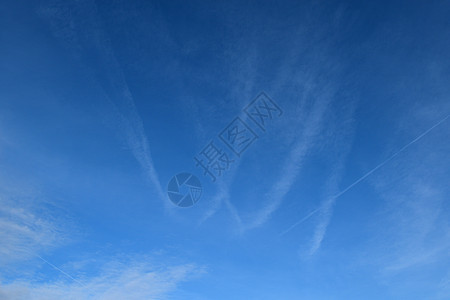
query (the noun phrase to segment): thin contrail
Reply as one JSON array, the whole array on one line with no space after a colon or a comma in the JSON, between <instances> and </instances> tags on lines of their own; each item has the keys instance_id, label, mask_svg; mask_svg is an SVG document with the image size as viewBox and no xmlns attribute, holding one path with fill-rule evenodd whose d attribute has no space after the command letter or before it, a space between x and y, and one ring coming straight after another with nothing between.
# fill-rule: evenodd
<instances>
[{"instance_id":1,"label":"thin contrail","mask_svg":"<svg viewBox=\"0 0 450 300\"><path fill-rule=\"evenodd\" d=\"M82 286L84 286L84 284L78 280L73 277L69 274L65 272L53 264L43 258L37 254L33 254L37 257L52 267L56 270L60 272L64 275Z\"/></svg>"},{"instance_id":2,"label":"thin contrail","mask_svg":"<svg viewBox=\"0 0 450 300\"><path fill-rule=\"evenodd\" d=\"M287 233L292 229L301 223L307 220L308 219L318 211L321 209L319 208L316 209L312 211L307 215L295 223L290 227L286 230L279 234L279 236L282 236Z\"/></svg>"},{"instance_id":3,"label":"thin contrail","mask_svg":"<svg viewBox=\"0 0 450 300\"><path fill-rule=\"evenodd\" d=\"M364 175L351 184L343 190L336 195L331 198L336 199L345 193L356 185L363 180L390 161L407 148L419 140L450 117L450 114L449 114L431 127L404 146L399 150ZM279 235L283 235L287 233L295 227L307 219L321 208L318 208L312 212L305 217L298 221L293 225Z\"/></svg>"}]
</instances>

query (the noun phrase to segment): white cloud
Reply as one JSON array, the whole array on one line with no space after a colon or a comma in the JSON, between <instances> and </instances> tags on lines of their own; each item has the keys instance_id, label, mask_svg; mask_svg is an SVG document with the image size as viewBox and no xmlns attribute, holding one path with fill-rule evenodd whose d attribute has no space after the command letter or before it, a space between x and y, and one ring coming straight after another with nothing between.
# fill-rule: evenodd
<instances>
[{"instance_id":1,"label":"white cloud","mask_svg":"<svg viewBox=\"0 0 450 300\"><path fill-rule=\"evenodd\" d=\"M249 223L245 225L246 229L250 229L261 226L263 224L270 218L274 211L278 209L284 198L291 188L301 170L304 161L309 151L314 144L319 133L322 128L323 117L331 100L331 95L326 95L316 101L306 121L306 127L295 143L284 162L283 166L280 171L280 175L266 195L266 202L253 216Z\"/></svg>"},{"instance_id":2,"label":"white cloud","mask_svg":"<svg viewBox=\"0 0 450 300\"><path fill-rule=\"evenodd\" d=\"M338 198L339 186L339 182L344 172L346 159L351 149L354 129L351 121L354 113L355 105L349 105L348 110L344 116L339 116L341 120L338 124L334 124L334 128L330 129L331 131L335 132L335 141L334 143L335 149L330 149L332 153L336 153L336 155L332 155L330 164L332 165L331 175L325 185L325 200L323 200L319 208L318 219L308 252L308 255L313 255L319 249L324 238L329 224L331 220L334 206Z\"/></svg>"},{"instance_id":3,"label":"white cloud","mask_svg":"<svg viewBox=\"0 0 450 300\"><path fill-rule=\"evenodd\" d=\"M5 196L0 196L0 266L5 266L22 260L31 258L36 254L60 245L68 241L64 233L61 226L49 216L32 207L24 201L16 198L12 201L8 201Z\"/></svg>"},{"instance_id":4,"label":"white cloud","mask_svg":"<svg viewBox=\"0 0 450 300\"><path fill-rule=\"evenodd\" d=\"M82 261L67 262L62 266L56 266L50 261L43 258L43 253L61 246L68 242L67 224L56 219L52 218L52 212L44 208L49 205L33 199L36 205L32 205L29 197L23 194L17 195L13 192L14 188L8 188L7 193L2 189L10 197L0 196L0 300L13 300L92 299L165 299L173 292L179 292L179 283L196 278L205 272L205 268L189 263L164 263L168 261L156 253L154 257L137 257L112 259L106 262L104 257L86 259ZM53 268L56 275L51 281L42 282L42 274L38 275L37 271L40 265L38 259Z\"/></svg>"},{"instance_id":5,"label":"white cloud","mask_svg":"<svg viewBox=\"0 0 450 300\"><path fill-rule=\"evenodd\" d=\"M413 177L406 180L408 188L402 185L403 188L396 191L390 191L383 196L387 201L392 202L388 205L390 208L381 222L385 222L384 228L390 228L390 230L384 230L378 233L378 237L385 241L381 243L390 250L387 253L380 251L382 258L380 262L382 270L386 272L398 272L411 267L435 263L450 249L450 232L449 224L445 220L448 215L448 211L443 210L444 195L441 189L430 183L418 178Z\"/></svg>"},{"instance_id":6,"label":"white cloud","mask_svg":"<svg viewBox=\"0 0 450 300\"><path fill-rule=\"evenodd\" d=\"M411 146L394 160L387 164L369 179L380 196L383 206L372 218L371 227L373 236L368 243L361 259L363 264L372 265L383 281L395 279L397 283L392 289L410 288L418 284L429 289L431 298L436 298L440 294L448 294L448 290L445 284L445 280L439 283L445 277L450 263L450 231L448 198L450 194L448 182L450 161L448 155L450 150L448 125L448 120L431 131L418 142ZM435 110L435 114L424 115L420 112L415 115L408 114L408 118L399 118L399 125L407 123L411 126L403 126L402 130L407 130L404 134L412 136L439 120L440 113Z\"/></svg>"},{"instance_id":7,"label":"white cloud","mask_svg":"<svg viewBox=\"0 0 450 300\"><path fill-rule=\"evenodd\" d=\"M133 155L142 168L147 178L153 185L159 198L166 204L166 208L170 207L163 190L153 161L147 136L144 129L143 122L138 112L132 95L121 67L110 44L109 39L103 28L101 19L98 14L95 2L90 0L82 1L75 4L56 0L51 2L45 7L41 7L39 11L41 16L49 22L56 38L60 39L70 50L74 56L87 66L86 71L90 71L87 75L92 77L102 89L105 96L112 105L119 120L118 127ZM81 58L90 55L98 58L92 62Z\"/></svg>"},{"instance_id":8,"label":"white cloud","mask_svg":"<svg viewBox=\"0 0 450 300\"><path fill-rule=\"evenodd\" d=\"M416 115L409 116L409 119L416 119L417 124L436 122L432 130L427 130L425 135L421 134L421 140L400 156L380 173L373 182L377 190L386 202L386 207L378 222L383 223L382 227L391 229L378 232L379 242L391 249L383 257L380 263L385 271L400 271L410 267L434 262L444 253L450 249L450 225L448 221L449 210L445 203L450 191L448 184L448 180L450 161L448 157L449 146L448 142L448 118L446 122L436 120L439 113L423 115L420 110ZM418 126L412 128L416 132ZM405 121L399 123L404 125Z\"/></svg>"},{"instance_id":9,"label":"white cloud","mask_svg":"<svg viewBox=\"0 0 450 300\"><path fill-rule=\"evenodd\" d=\"M281 205L285 197L291 189L300 174L304 162L311 150L319 140L321 131L324 127L326 114L336 94L336 84L332 74L341 69L340 62L335 61L325 50L327 44L333 38L311 44L307 33L316 33L321 32L325 29L317 24L309 24L310 26L293 33L289 49L278 63L280 68L274 75L271 87L265 87L273 97L291 98L295 106L287 108L294 113L293 117L285 120L283 129L294 127L294 131L286 130L282 134L286 139L286 145L291 144L291 148L280 168L278 177L264 196L263 205L254 212L248 213L246 218L242 217L243 213L235 209L229 195L228 189L220 188L221 195L220 199L226 201L226 206L242 232L258 227L266 223ZM242 95L249 95L249 92L255 84L254 80L257 76L259 53L253 51L247 58L245 78L241 78L241 89L236 90ZM289 95L286 91L287 85L295 91L295 95Z\"/></svg>"},{"instance_id":10,"label":"white cloud","mask_svg":"<svg viewBox=\"0 0 450 300\"><path fill-rule=\"evenodd\" d=\"M156 267L144 259L139 261L133 260L111 261L103 266L99 275L88 278L80 279L81 283L73 281L62 280L54 282L43 283L21 280L0 284L0 298L7 300L19 300L28 299L32 300L75 299L109 300L122 299L136 300L141 299L167 299L170 295L170 293L176 291L180 283L197 278L205 272L205 269L192 264L185 264L162 267Z\"/></svg>"}]
</instances>

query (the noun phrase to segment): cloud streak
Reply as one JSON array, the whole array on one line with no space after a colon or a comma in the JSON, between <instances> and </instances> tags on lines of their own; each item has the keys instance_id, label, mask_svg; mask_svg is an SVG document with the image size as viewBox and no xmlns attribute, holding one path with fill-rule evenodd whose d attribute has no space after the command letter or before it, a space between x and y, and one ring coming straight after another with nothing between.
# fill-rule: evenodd
<instances>
[{"instance_id":1,"label":"cloud streak","mask_svg":"<svg viewBox=\"0 0 450 300\"><path fill-rule=\"evenodd\" d=\"M0 283L0 298L9 300L28 299L32 300L75 299L90 299L94 300L125 299L135 300L142 299L169 299L171 294L177 290L179 284L185 281L195 279L205 273L205 268L191 264L185 264L157 267L145 260L117 260L111 261L103 265L101 271L97 276L81 279L82 284L72 281L59 280L53 282L39 283L31 281L18 280L5 283Z\"/></svg>"},{"instance_id":2,"label":"cloud streak","mask_svg":"<svg viewBox=\"0 0 450 300\"><path fill-rule=\"evenodd\" d=\"M244 226L246 230L258 227L265 223L278 208L281 204L284 198L291 188L301 170L304 160L307 156L308 152L312 147L322 127L323 119L331 97L328 95L316 101L306 122L306 127L295 143L284 162L282 169L281 167L280 175L266 195L266 203L255 214L250 222Z\"/></svg>"},{"instance_id":3,"label":"cloud streak","mask_svg":"<svg viewBox=\"0 0 450 300\"><path fill-rule=\"evenodd\" d=\"M386 159L382 162L366 173L351 184L322 204L320 209L325 211L325 215L329 215L329 211L336 200L338 198L344 194L355 186L378 170L400 154L409 147L418 141L444 122L450 117L450 115L447 115L415 138ZM286 230L283 233L284 235L301 223L302 218L301 220L297 222ZM323 228L326 221L322 221L319 227ZM318 235L314 240L318 240L320 235ZM324 232L324 229L319 230ZM325 220L329 218L325 218Z\"/></svg>"},{"instance_id":4,"label":"cloud streak","mask_svg":"<svg viewBox=\"0 0 450 300\"><path fill-rule=\"evenodd\" d=\"M0 264L4 267L13 263L33 258L34 254L56 247L67 241L67 239L60 225L50 219L45 217L45 214L39 213L21 201L16 200L14 204L10 201L6 200L6 196L0 196Z\"/></svg>"},{"instance_id":5,"label":"cloud streak","mask_svg":"<svg viewBox=\"0 0 450 300\"><path fill-rule=\"evenodd\" d=\"M40 9L40 13L50 24L55 36L64 43L77 59L84 63L91 72L91 76L97 81L102 88L107 98L113 106L120 120L120 128L133 155L143 169L146 177L152 184L158 196L162 201L166 199L153 160L148 139L145 132L142 120L139 114L120 65L116 58L114 51L104 30L94 2L90 0L80 1L75 3L55 0L51 1L49 5Z\"/></svg>"}]
</instances>

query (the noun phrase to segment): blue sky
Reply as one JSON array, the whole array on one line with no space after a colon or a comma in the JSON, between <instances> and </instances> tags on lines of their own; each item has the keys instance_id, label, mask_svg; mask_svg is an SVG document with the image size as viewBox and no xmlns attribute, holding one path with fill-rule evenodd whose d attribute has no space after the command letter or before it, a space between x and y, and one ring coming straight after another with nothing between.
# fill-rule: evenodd
<instances>
[{"instance_id":1,"label":"blue sky","mask_svg":"<svg viewBox=\"0 0 450 300\"><path fill-rule=\"evenodd\" d=\"M450 116L450 4L446 1L322 1L223 1L42 1L3 1L0 22L0 299L450 299ZM200 179L203 188L200 200L191 207L179 208L168 199L167 184L175 174L188 172ZM239 158L220 143L219 134L238 116L259 136ZM235 161L213 182L193 160L211 140ZM243 109L263 91L283 112L267 120L265 132L256 126Z\"/></svg>"}]
</instances>

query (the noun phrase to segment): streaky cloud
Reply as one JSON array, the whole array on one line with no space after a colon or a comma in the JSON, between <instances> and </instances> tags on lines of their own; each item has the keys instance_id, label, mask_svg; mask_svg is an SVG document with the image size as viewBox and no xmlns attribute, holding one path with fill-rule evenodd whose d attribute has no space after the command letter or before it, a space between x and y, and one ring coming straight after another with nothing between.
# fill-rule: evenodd
<instances>
[{"instance_id":1,"label":"streaky cloud","mask_svg":"<svg viewBox=\"0 0 450 300\"><path fill-rule=\"evenodd\" d=\"M102 264L99 275L82 278L78 281L57 280L50 282L38 282L31 280L20 279L8 282L0 282L0 298L9 300L18 299L43 300L64 299L128 299L132 300L145 299L168 299L170 294L178 290L178 286L180 283L198 278L206 272L205 268L192 264L179 264L159 266L152 265L147 259L115 259Z\"/></svg>"},{"instance_id":2,"label":"streaky cloud","mask_svg":"<svg viewBox=\"0 0 450 300\"><path fill-rule=\"evenodd\" d=\"M331 96L325 93L322 98L316 100L307 119L305 128L301 135L297 139L297 140L287 156L281 169L280 175L265 196L266 200L264 206L257 211L252 219L245 226L246 230L258 227L268 221L271 216L278 208L281 204L284 198L291 188L302 168L303 163L314 143L322 127L323 118L331 100Z\"/></svg>"},{"instance_id":3,"label":"streaky cloud","mask_svg":"<svg viewBox=\"0 0 450 300\"><path fill-rule=\"evenodd\" d=\"M138 112L131 92L128 86L126 79L105 31L102 25L102 21L97 11L95 2L90 0L81 1L76 3L55 0L49 2L49 6L40 7L40 15L49 22L56 38L60 39L63 43L80 62L86 65L91 77L101 86L106 97L112 105L120 121L120 128L133 155L143 169L147 178L152 184L162 202L165 197L153 160L148 139L145 132L142 120ZM167 201L164 201L167 209Z\"/></svg>"}]
</instances>

